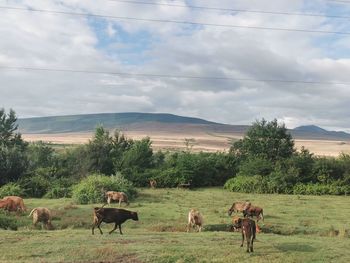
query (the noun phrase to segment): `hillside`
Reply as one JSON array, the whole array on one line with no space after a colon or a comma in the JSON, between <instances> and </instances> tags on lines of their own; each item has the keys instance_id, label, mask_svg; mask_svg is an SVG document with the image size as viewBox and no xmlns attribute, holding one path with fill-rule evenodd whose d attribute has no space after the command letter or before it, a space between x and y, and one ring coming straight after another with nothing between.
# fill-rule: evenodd
<instances>
[{"instance_id":1,"label":"hillside","mask_svg":"<svg viewBox=\"0 0 350 263\"><path fill-rule=\"evenodd\" d=\"M210 133L223 134L228 137L235 136L243 136L249 127L248 125L230 125L217 123L198 118L180 116L171 114L159 113L143 113L132 112L128 113L111 113L91 114L60 116L19 119L18 122L20 132L24 134L56 134L67 133L90 132L94 130L99 124L108 129L118 129L124 131L140 131L150 133L156 132L184 134L205 133ZM350 134L344 132L328 131L312 124L308 126L301 126L291 130L292 137L296 139L321 140L350 140Z\"/></svg>"}]
</instances>

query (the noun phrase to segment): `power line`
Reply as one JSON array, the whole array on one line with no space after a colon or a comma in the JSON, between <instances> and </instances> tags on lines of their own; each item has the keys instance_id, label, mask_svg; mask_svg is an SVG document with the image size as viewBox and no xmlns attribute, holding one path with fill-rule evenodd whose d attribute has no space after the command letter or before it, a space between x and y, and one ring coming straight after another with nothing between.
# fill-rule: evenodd
<instances>
[{"instance_id":1,"label":"power line","mask_svg":"<svg viewBox=\"0 0 350 263\"><path fill-rule=\"evenodd\" d=\"M139 77L162 78L168 78L187 79L210 80L221 80L234 81L257 82L284 83L291 84L300 84L333 85L350 85L350 82L334 82L314 81L294 80L272 79L258 79L246 78L224 77L218 77L212 76L208 77L188 75L183 75L161 74L139 73L132 73L112 71L107 71L85 70L80 70L57 68L45 68L23 67L0 66L0 69L4 70L27 71L39 71L54 72L73 73L96 74L113 75L117 75L130 78L131 77Z\"/></svg>"},{"instance_id":2,"label":"power line","mask_svg":"<svg viewBox=\"0 0 350 263\"><path fill-rule=\"evenodd\" d=\"M114 19L125 20L129 20L147 22L168 23L183 24L197 26L211 26L215 27L236 28L249 29L260 30L283 31L293 32L310 33L333 34L346 35L350 35L350 32L332 31L317 30L299 29L269 27L251 26L237 25L223 24L205 23L186 21L171 20L159 19L151 19L131 17L116 16L95 14L87 13L80 13L64 11L60 11L39 9L30 9L19 7L14 7L0 6L0 9L23 11L43 13L47 13L63 15L83 16L88 17L93 17Z\"/></svg>"},{"instance_id":3,"label":"power line","mask_svg":"<svg viewBox=\"0 0 350 263\"><path fill-rule=\"evenodd\" d=\"M223 11L230 12L251 13L281 15L295 16L318 17L333 18L346 19L350 19L350 16L332 15L323 14L309 13L304 13L282 12L274 11L252 10L242 9L222 8L218 7L200 6L186 5L167 3L156 3L152 2L121 0L109 0L107 1L114 2L127 3L140 5L163 6L175 7L184 8L188 8L196 10Z\"/></svg>"}]
</instances>

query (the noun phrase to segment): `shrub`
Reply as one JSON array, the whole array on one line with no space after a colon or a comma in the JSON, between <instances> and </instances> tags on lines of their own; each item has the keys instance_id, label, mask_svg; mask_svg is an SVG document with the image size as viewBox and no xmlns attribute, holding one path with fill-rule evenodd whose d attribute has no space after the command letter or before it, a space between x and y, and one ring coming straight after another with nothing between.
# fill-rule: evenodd
<instances>
[{"instance_id":1,"label":"shrub","mask_svg":"<svg viewBox=\"0 0 350 263\"><path fill-rule=\"evenodd\" d=\"M247 176L237 175L239 176L230 179L225 183L224 188L234 192L255 193L266 193L268 188L268 184L266 180L262 176L258 175L254 176Z\"/></svg>"},{"instance_id":2,"label":"shrub","mask_svg":"<svg viewBox=\"0 0 350 263\"><path fill-rule=\"evenodd\" d=\"M0 228L7 230L9 229L12 230L17 230L18 228L16 221L16 219L11 217L6 216L3 211L0 211Z\"/></svg>"},{"instance_id":3,"label":"shrub","mask_svg":"<svg viewBox=\"0 0 350 263\"><path fill-rule=\"evenodd\" d=\"M0 198L3 198L5 196L15 195L16 196L22 196L24 192L20 185L19 185L16 183L8 183L0 188Z\"/></svg>"},{"instance_id":4,"label":"shrub","mask_svg":"<svg viewBox=\"0 0 350 263\"><path fill-rule=\"evenodd\" d=\"M105 202L105 191L118 191L125 192L130 199L131 199L136 195L136 191L131 182L126 179L120 175L108 176L97 174L93 174L84 179L78 184L73 187L73 198L77 203L81 204L96 203L100 203Z\"/></svg>"}]
</instances>

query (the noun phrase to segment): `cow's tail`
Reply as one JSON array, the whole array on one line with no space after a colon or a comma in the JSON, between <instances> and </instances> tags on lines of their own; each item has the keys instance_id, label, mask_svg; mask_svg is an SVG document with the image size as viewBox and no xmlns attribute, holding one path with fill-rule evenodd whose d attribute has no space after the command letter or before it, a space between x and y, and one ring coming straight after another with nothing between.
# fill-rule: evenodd
<instances>
[{"instance_id":1,"label":"cow's tail","mask_svg":"<svg viewBox=\"0 0 350 263\"><path fill-rule=\"evenodd\" d=\"M262 220L263 221L264 221L263 210L261 210L261 212L260 216Z\"/></svg>"},{"instance_id":2,"label":"cow's tail","mask_svg":"<svg viewBox=\"0 0 350 263\"><path fill-rule=\"evenodd\" d=\"M33 213L37 210L37 208L33 208L35 209L32 209L28 217L31 217Z\"/></svg>"}]
</instances>

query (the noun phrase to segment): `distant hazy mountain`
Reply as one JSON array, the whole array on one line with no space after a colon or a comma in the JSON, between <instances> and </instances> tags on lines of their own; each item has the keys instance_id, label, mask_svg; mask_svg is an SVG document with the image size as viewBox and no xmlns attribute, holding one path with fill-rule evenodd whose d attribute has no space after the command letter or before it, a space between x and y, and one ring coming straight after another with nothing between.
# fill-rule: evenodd
<instances>
[{"instance_id":1,"label":"distant hazy mountain","mask_svg":"<svg viewBox=\"0 0 350 263\"><path fill-rule=\"evenodd\" d=\"M99 114L88 114L64 116L42 117L18 119L19 129L22 133L54 133L77 132L92 131L99 125L104 125L102 126L109 129L118 128L125 128L136 124L138 125L148 123L179 124L206 125L216 125L216 123L197 118L184 117L171 114L155 113L103 113Z\"/></svg>"},{"instance_id":2,"label":"distant hazy mountain","mask_svg":"<svg viewBox=\"0 0 350 263\"><path fill-rule=\"evenodd\" d=\"M108 129L112 129L146 131L161 131L166 133L176 132L189 133L193 132L224 133L243 135L250 126L246 125L230 125L217 123L198 118L187 117L170 114L158 113L140 113L133 112L129 113L111 113L89 114L62 116L27 118L18 120L19 129L21 133L41 134L48 133L88 132L93 131L99 124ZM291 130L290 131L293 137L299 139L316 139L339 140L350 140L350 134L344 132L328 131L312 124L308 126L301 126Z\"/></svg>"},{"instance_id":3,"label":"distant hazy mountain","mask_svg":"<svg viewBox=\"0 0 350 263\"><path fill-rule=\"evenodd\" d=\"M317 139L328 139L349 140L350 138L350 134L342 131L330 131L326 130L314 125L307 125L305 126L301 126L297 127L292 130L291 131L292 136L296 138L300 138Z\"/></svg>"}]
</instances>

